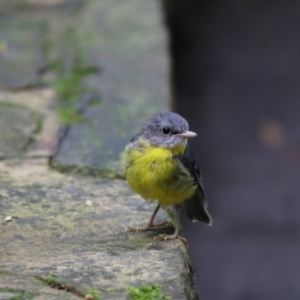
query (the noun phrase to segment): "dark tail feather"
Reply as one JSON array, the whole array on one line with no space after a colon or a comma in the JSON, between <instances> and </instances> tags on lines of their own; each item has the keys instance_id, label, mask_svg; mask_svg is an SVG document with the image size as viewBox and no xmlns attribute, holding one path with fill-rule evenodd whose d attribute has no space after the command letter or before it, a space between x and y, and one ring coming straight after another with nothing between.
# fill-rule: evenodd
<instances>
[{"instance_id":1,"label":"dark tail feather","mask_svg":"<svg viewBox=\"0 0 300 300\"><path fill-rule=\"evenodd\" d=\"M212 219L207 210L206 207L205 198L204 200L203 194L201 194L199 190L197 190L194 196L184 202L185 209L188 216L191 220L198 220L203 222L209 225L212 225Z\"/></svg>"}]
</instances>

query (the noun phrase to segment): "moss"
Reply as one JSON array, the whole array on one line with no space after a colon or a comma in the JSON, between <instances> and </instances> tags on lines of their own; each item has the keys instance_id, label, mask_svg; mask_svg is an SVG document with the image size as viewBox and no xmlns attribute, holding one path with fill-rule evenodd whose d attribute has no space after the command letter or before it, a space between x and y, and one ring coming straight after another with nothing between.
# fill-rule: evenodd
<instances>
[{"instance_id":1,"label":"moss","mask_svg":"<svg viewBox=\"0 0 300 300\"><path fill-rule=\"evenodd\" d=\"M52 288L59 290L63 290L70 293L74 294L80 297L83 297L83 293L65 283L61 282L56 278L51 275L49 275L44 278L45 279L37 278L39 279L45 284Z\"/></svg>"},{"instance_id":2,"label":"moss","mask_svg":"<svg viewBox=\"0 0 300 300\"><path fill-rule=\"evenodd\" d=\"M8 299L11 300L29 300L34 298L34 294L24 291L8 289L4 289L0 288L0 292L9 293L11 293L16 294L10 298Z\"/></svg>"},{"instance_id":3,"label":"moss","mask_svg":"<svg viewBox=\"0 0 300 300\"><path fill-rule=\"evenodd\" d=\"M83 293L73 288L68 285L61 282L57 279L51 275L48 275L43 281L44 283L52 288L54 288L60 290L64 290L71 293L75 294L80 297L85 297L86 299L93 300L100 300L99 292L100 291L91 289L92 290L88 290Z\"/></svg>"},{"instance_id":4,"label":"moss","mask_svg":"<svg viewBox=\"0 0 300 300\"><path fill-rule=\"evenodd\" d=\"M78 37L74 24L71 21L59 38L60 49L59 49L58 53L49 37L51 36L49 27L45 24L42 24L41 31L43 38L41 45L41 50L45 63L41 73L51 73L50 79L46 77L41 83L52 86L56 93L58 100L57 107L57 111L61 121L64 124L71 124L86 121L79 110L79 103L82 98L82 96L88 94L90 100L88 105L95 105L101 103L97 96L93 95L94 91L85 87L84 82L85 78L98 72L98 68L87 64L82 49L82 42ZM74 11L74 20L78 19L75 16L80 13L80 8L76 11Z\"/></svg>"},{"instance_id":5,"label":"moss","mask_svg":"<svg viewBox=\"0 0 300 300\"><path fill-rule=\"evenodd\" d=\"M144 285L139 288L134 287L130 287L129 286L128 291L130 295L130 300L152 300L159 299L164 300L171 299L169 296L165 295L161 292L161 287L159 284L155 284L150 286L148 285Z\"/></svg>"},{"instance_id":6,"label":"moss","mask_svg":"<svg viewBox=\"0 0 300 300\"><path fill-rule=\"evenodd\" d=\"M65 66L61 63L59 68L53 63L52 68L55 72L55 79L50 82L55 91L58 98L58 102L57 109L58 114L62 123L67 124L72 124L82 122L86 120L82 115L79 110L79 103L85 93L86 94L92 93L92 91L84 86L84 79L88 76L93 74L97 72L97 68L92 66L85 65L81 60L75 60L71 68L67 71ZM91 98L91 105L99 104L100 100L89 95L89 98ZM61 68L64 69L62 72L59 71Z\"/></svg>"},{"instance_id":7,"label":"moss","mask_svg":"<svg viewBox=\"0 0 300 300\"><path fill-rule=\"evenodd\" d=\"M99 291L97 290L88 290L84 292L84 295L86 299L96 300L100 300Z\"/></svg>"},{"instance_id":8,"label":"moss","mask_svg":"<svg viewBox=\"0 0 300 300\"><path fill-rule=\"evenodd\" d=\"M16 295L10 298L10 300L28 300L33 299L34 295L30 293L23 291L21 292L20 292Z\"/></svg>"},{"instance_id":9,"label":"moss","mask_svg":"<svg viewBox=\"0 0 300 300\"><path fill-rule=\"evenodd\" d=\"M120 174L121 173L116 170L117 171L109 171L107 167L107 170L103 170L98 167L81 167L69 165L70 166L60 164L60 162L54 159L51 159L50 162L51 167L57 170L62 173L69 174L77 174L87 176L95 177L99 177L111 179L124 179L124 176Z\"/></svg>"},{"instance_id":10,"label":"moss","mask_svg":"<svg viewBox=\"0 0 300 300\"><path fill-rule=\"evenodd\" d=\"M51 275L49 275L45 277L44 282L47 285L51 286L62 285L56 278Z\"/></svg>"},{"instance_id":11,"label":"moss","mask_svg":"<svg viewBox=\"0 0 300 300\"><path fill-rule=\"evenodd\" d=\"M97 68L90 66L84 65L83 62L77 62L68 73L57 80L54 81L54 87L57 93L58 97L65 101L76 101L80 95L87 90L82 86L82 80L87 76L93 74L97 72Z\"/></svg>"}]
</instances>

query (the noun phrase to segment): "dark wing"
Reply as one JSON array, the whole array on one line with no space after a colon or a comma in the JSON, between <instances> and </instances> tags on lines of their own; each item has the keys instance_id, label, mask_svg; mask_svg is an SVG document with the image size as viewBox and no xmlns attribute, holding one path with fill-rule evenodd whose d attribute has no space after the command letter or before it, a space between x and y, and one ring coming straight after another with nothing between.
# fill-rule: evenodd
<instances>
[{"instance_id":1,"label":"dark wing","mask_svg":"<svg viewBox=\"0 0 300 300\"><path fill-rule=\"evenodd\" d=\"M189 146L187 145L184 154L178 157L178 158L184 166L190 173L194 181L197 185L197 189L194 195L189 199L184 202L185 209L188 216L191 220L197 220L201 221L210 225L212 224L212 219L209 214L207 210L207 205L204 192L202 183L202 179L200 171L194 159L191 151Z\"/></svg>"}]
</instances>

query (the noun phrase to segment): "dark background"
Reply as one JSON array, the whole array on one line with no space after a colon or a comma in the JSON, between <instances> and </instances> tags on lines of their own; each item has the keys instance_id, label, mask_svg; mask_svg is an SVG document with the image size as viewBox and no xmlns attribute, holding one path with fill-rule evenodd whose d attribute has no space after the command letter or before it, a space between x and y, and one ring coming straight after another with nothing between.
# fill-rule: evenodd
<instances>
[{"instance_id":1,"label":"dark background","mask_svg":"<svg viewBox=\"0 0 300 300\"><path fill-rule=\"evenodd\" d=\"M212 227L192 223L183 215L184 234L189 240L189 250L196 273L199 296L201 300L250 299L300 299L300 117L300 2L295 0L279 1L221 1L167 0L162 3L165 19L169 32L174 109L189 120L191 130L198 132L198 138L191 142L194 154L203 174L205 187L214 223Z\"/></svg>"}]
</instances>

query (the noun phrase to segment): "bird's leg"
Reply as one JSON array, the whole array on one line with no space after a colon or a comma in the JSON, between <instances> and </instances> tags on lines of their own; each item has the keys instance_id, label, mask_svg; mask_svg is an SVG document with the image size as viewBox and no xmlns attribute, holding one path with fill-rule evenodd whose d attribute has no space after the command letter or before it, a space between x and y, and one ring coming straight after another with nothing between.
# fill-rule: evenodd
<instances>
[{"instance_id":1,"label":"bird's leg","mask_svg":"<svg viewBox=\"0 0 300 300\"><path fill-rule=\"evenodd\" d=\"M160 205L158 204L153 213L150 219L148 224L142 227L128 227L128 230L132 231L141 232L146 231L153 228L162 227L168 225L168 222L162 222L154 224L154 219L160 207Z\"/></svg>"},{"instance_id":2,"label":"bird's leg","mask_svg":"<svg viewBox=\"0 0 300 300\"><path fill-rule=\"evenodd\" d=\"M179 219L180 209L180 205L176 205L175 207L176 211L175 229L174 233L171 235L164 234L160 234L158 237L161 239L166 240L164 241L178 239L182 241L187 249L188 245L188 244L186 239L180 236L179 235Z\"/></svg>"}]
</instances>

